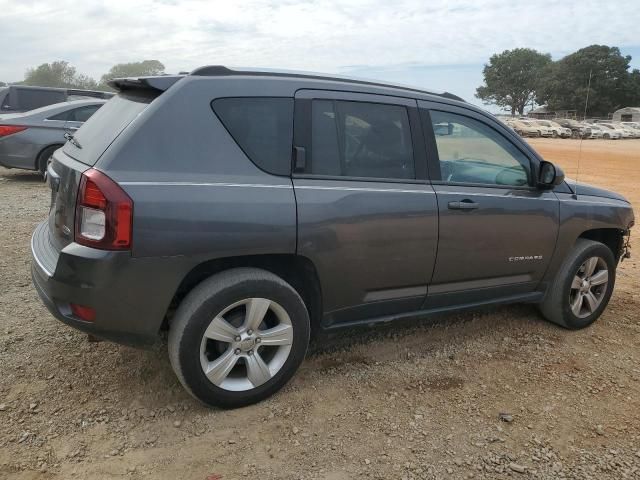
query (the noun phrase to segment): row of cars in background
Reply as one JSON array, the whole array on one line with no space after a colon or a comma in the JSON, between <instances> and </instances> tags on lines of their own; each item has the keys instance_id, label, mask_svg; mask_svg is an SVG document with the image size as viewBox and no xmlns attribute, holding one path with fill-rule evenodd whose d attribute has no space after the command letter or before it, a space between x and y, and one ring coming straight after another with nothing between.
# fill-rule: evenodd
<instances>
[{"instance_id":1,"label":"row of cars in background","mask_svg":"<svg viewBox=\"0 0 640 480\"><path fill-rule=\"evenodd\" d=\"M54 151L65 143L67 139L111 97L114 93L85 90L21 86L0 87L0 166L31 170L39 170L44 173L49 159Z\"/></svg>"},{"instance_id":2,"label":"row of cars in background","mask_svg":"<svg viewBox=\"0 0 640 480\"><path fill-rule=\"evenodd\" d=\"M555 119L551 120L541 119L508 117L510 118L500 118L506 125L524 137L580 138L589 139L609 139L614 140L621 139L640 138L640 122L614 122L606 120L594 119L580 122L572 119Z\"/></svg>"}]
</instances>

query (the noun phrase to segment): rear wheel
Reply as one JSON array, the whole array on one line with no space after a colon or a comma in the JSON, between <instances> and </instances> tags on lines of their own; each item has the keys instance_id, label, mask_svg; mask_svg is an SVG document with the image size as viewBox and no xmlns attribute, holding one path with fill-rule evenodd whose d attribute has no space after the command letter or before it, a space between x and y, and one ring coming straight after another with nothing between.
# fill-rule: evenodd
<instances>
[{"instance_id":1,"label":"rear wheel","mask_svg":"<svg viewBox=\"0 0 640 480\"><path fill-rule=\"evenodd\" d=\"M37 167L40 172L44 175L50 162L50 158L57 149L61 147L61 145L53 145L55 146L50 146L44 149L38 156L37 163Z\"/></svg>"},{"instance_id":2,"label":"rear wheel","mask_svg":"<svg viewBox=\"0 0 640 480\"><path fill-rule=\"evenodd\" d=\"M558 132L554 130L552 132L552 136L553 138L557 138L558 136Z\"/></svg>"},{"instance_id":3,"label":"rear wheel","mask_svg":"<svg viewBox=\"0 0 640 480\"><path fill-rule=\"evenodd\" d=\"M606 132L603 136L604 139L610 139L610 135L607 133Z\"/></svg>"},{"instance_id":4,"label":"rear wheel","mask_svg":"<svg viewBox=\"0 0 640 480\"><path fill-rule=\"evenodd\" d=\"M230 270L213 276L196 287L180 304L169 330L169 355L172 366L181 383L192 395L206 404L227 408L245 406L266 398L282 388L294 374L304 358L309 340L310 328L308 312L299 294L281 278L269 272L256 269L243 268Z\"/></svg>"},{"instance_id":5,"label":"rear wheel","mask_svg":"<svg viewBox=\"0 0 640 480\"><path fill-rule=\"evenodd\" d=\"M615 281L616 265L614 255L608 247L598 242L579 238L574 248L563 264L549 288L548 292L540 307L545 318L561 326L572 329L578 329L586 327L598 319L606 307L612 294Z\"/></svg>"}]
</instances>

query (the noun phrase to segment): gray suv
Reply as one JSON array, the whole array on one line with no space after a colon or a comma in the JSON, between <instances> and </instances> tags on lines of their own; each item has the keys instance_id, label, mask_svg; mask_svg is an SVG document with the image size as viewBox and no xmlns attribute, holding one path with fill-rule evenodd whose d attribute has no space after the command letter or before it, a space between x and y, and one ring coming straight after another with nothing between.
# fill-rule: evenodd
<instances>
[{"instance_id":1,"label":"gray suv","mask_svg":"<svg viewBox=\"0 0 640 480\"><path fill-rule=\"evenodd\" d=\"M256 402L276 392L290 379L303 360L310 337L319 332L499 303L525 302L538 304L545 318L571 330L588 326L601 315L613 291L617 262L628 254L628 235L634 219L630 204L621 195L590 186L567 183L560 169L542 158L526 143L494 117L450 94L327 76L211 67L202 67L188 75L119 79L111 83L119 92L55 152L47 173L52 193L49 219L37 227L32 238L32 280L42 300L57 319L98 337L132 345L151 344L167 329L170 361L180 381L193 396L210 405L236 407Z\"/></svg>"}]
</instances>

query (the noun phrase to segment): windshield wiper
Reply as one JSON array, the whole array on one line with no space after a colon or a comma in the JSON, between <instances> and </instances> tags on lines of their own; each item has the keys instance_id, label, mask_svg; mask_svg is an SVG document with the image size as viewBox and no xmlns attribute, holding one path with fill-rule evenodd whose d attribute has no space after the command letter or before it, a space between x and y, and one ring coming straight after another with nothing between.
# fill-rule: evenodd
<instances>
[{"instance_id":1,"label":"windshield wiper","mask_svg":"<svg viewBox=\"0 0 640 480\"><path fill-rule=\"evenodd\" d=\"M78 149L82 149L82 147L81 145L74 137L70 132L65 132L64 134L64 138L67 140Z\"/></svg>"}]
</instances>

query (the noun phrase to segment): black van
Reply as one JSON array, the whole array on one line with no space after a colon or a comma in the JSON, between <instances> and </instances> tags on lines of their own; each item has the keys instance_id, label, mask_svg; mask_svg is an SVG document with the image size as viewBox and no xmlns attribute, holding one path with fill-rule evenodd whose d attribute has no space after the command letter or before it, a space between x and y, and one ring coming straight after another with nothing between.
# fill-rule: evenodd
<instances>
[{"instance_id":1,"label":"black van","mask_svg":"<svg viewBox=\"0 0 640 480\"><path fill-rule=\"evenodd\" d=\"M111 98L114 94L110 92L76 89L46 87L13 85L4 88L0 88L0 114L18 113L28 111L53 104L74 100L93 98L107 99Z\"/></svg>"}]
</instances>

